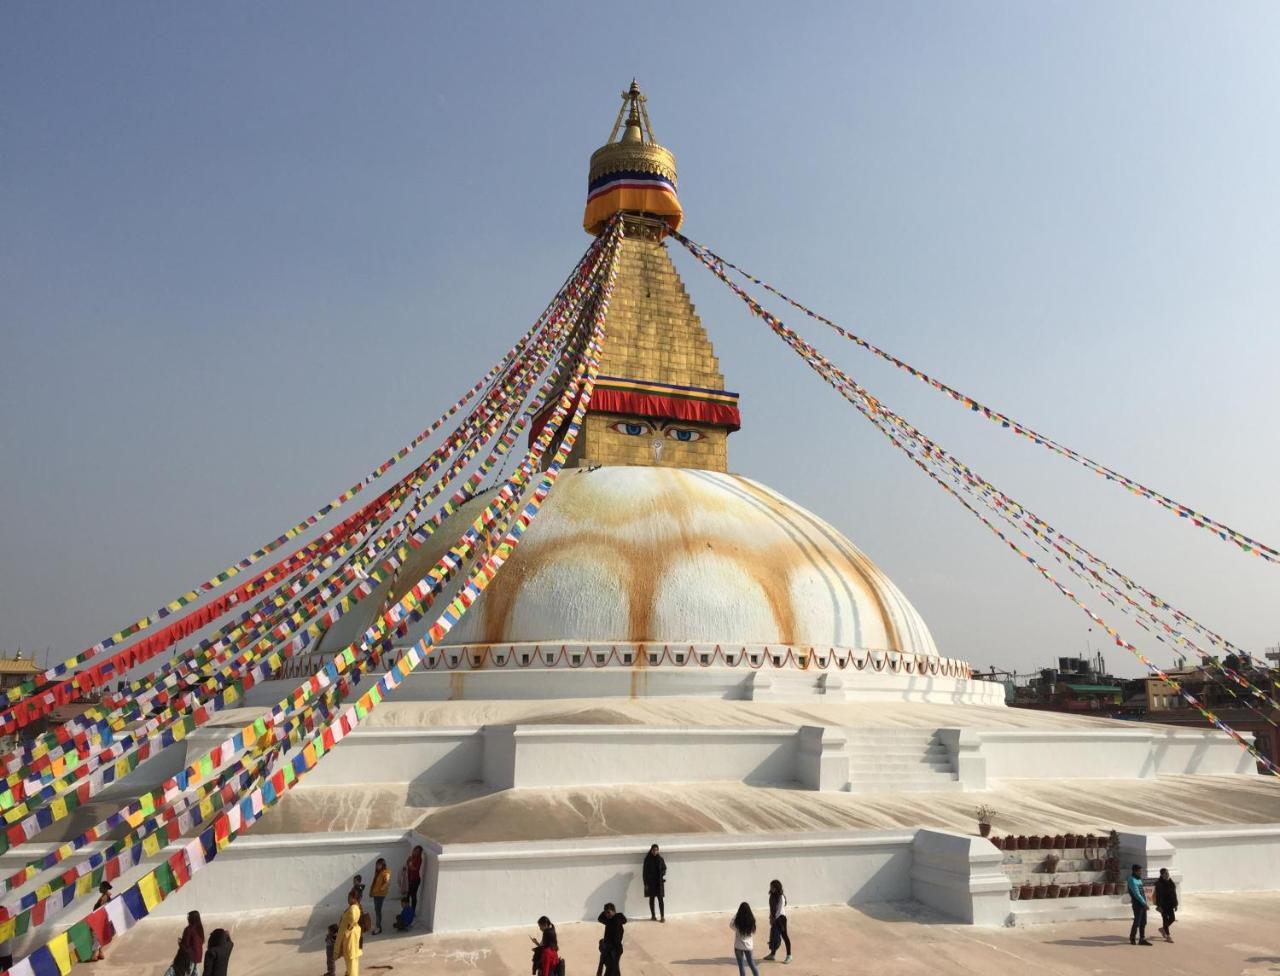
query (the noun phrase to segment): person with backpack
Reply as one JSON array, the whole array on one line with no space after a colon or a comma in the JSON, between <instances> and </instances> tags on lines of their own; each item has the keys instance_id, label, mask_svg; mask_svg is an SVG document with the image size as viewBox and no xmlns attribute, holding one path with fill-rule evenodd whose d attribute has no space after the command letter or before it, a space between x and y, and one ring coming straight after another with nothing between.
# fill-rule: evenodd
<instances>
[{"instance_id":1,"label":"person with backpack","mask_svg":"<svg viewBox=\"0 0 1280 976\"><path fill-rule=\"evenodd\" d=\"M753 976L759 976L759 971L753 957L753 940L757 925L755 917L748 903L742 902L729 926L734 931L734 953L740 976L746 976L746 969L749 967Z\"/></svg>"},{"instance_id":2,"label":"person with backpack","mask_svg":"<svg viewBox=\"0 0 1280 976\"><path fill-rule=\"evenodd\" d=\"M620 976L620 958L623 952L624 928L627 922L625 915L619 913L613 903L606 903L602 912L598 917L598 921L604 926L604 933L599 943L600 957L596 976Z\"/></svg>"},{"instance_id":3,"label":"person with backpack","mask_svg":"<svg viewBox=\"0 0 1280 976\"><path fill-rule=\"evenodd\" d=\"M768 899L770 920L769 953L764 958L765 962L775 960L778 948L785 943L786 953L784 964L789 964L792 960L792 946L788 931L786 910L787 902L782 883L776 879L770 882Z\"/></svg>"},{"instance_id":4,"label":"person with backpack","mask_svg":"<svg viewBox=\"0 0 1280 976\"><path fill-rule=\"evenodd\" d=\"M533 962L530 976L560 976L564 970L563 962L559 956L558 937L554 926L546 915L536 921L541 934L541 941L534 939Z\"/></svg>"},{"instance_id":5,"label":"person with backpack","mask_svg":"<svg viewBox=\"0 0 1280 976\"><path fill-rule=\"evenodd\" d=\"M1177 888L1167 868L1162 868L1154 887L1154 898L1156 907L1162 918L1162 925L1159 930L1166 942L1173 943L1169 929L1176 919L1176 910L1178 906Z\"/></svg>"},{"instance_id":6,"label":"person with backpack","mask_svg":"<svg viewBox=\"0 0 1280 976\"><path fill-rule=\"evenodd\" d=\"M644 893L648 900L652 921L665 922L665 906L664 902L666 866L665 861L659 853L659 845L653 844L643 862L642 875ZM655 915L655 899L660 917Z\"/></svg>"}]
</instances>

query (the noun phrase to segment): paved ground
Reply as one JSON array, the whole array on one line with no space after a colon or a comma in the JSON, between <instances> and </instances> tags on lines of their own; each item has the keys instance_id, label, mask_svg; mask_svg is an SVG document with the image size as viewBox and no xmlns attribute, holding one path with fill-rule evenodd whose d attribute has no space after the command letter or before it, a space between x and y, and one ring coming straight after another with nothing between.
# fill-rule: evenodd
<instances>
[{"instance_id":1,"label":"paved ground","mask_svg":"<svg viewBox=\"0 0 1280 976\"><path fill-rule=\"evenodd\" d=\"M1033 974L1037 976L1105 976L1112 974L1159 974L1163 976L1273 976L1280 973L1280 894L1190 896L1174 930L1176 945L1159 941L1151 948L1129 946L1126 923L1076 923L1015 929L982 929L944 923L913 904L842 908L793 909L790 919L796 953L793 965L761 964L762 976L855 976L990 976L994 974ZM492 976L528 973L531 924L528 929L442 936L390 936L369 939L361 971L370 976L391 973L439 976ZM678 917L661 926L641 919L629 924L622 970L626 976L705 976L735 973L727 914ZM280 912L254 918L206 919L206 931L220 924L231 929L236 946L230 971L239 976L321 976L324 968L321 936L328 919L297 912ZM179 922L158 920L145 923L110 948L107 961L92 968L100 976L160 976L180 930ZM570 976L590 976L595 970L595 945L600 926L582 923L559 927Z\"/></svg>"}]
</instances>

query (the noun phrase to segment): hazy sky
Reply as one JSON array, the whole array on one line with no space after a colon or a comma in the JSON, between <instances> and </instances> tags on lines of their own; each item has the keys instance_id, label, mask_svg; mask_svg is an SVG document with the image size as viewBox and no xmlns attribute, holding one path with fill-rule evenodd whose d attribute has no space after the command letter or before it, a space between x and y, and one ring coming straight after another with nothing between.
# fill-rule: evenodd
<instances>
[{"instance_id":1,"label":"hazy sky","mask_svg":"<svg viewBox=\"0 0 1280 976\"><path fill-rule=\"evenodd\" d=\"M588 242L580 227L588 154L605 139L626 83L639 77L658 138L677 154L688 233L918 365L1077 448L1274 546L1280 542L1277 363L1280 359L1280 8L1272 4L483 4L8 4L0 8L0 346L0 646L70 655L242 556L350 484L437 415L527 327ZM908 462L746 312L722 286L681 252L673 254L742 404L744 428L730 439L730 464L830 519L880 564L924 613L944 654L1024 669L1103 643L1082 617ZM802 318L784 316L886 400L994 481L1158 592L1248 648L1280 643L1280 568L1248 557L1057 457L1008 436ZM1107 661L1124 674L1139 669L1113 646Z\"/></svg>"}]
</instances>

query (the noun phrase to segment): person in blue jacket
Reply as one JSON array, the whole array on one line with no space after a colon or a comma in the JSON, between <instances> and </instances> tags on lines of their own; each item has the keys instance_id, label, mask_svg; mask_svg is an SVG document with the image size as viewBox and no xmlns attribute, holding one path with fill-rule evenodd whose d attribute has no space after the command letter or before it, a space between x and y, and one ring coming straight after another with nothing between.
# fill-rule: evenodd
<instances>
[{"instance_id":1,"label":"person in blue jacket","mask_svg":"<svg viewBox=\"0 0 1280 976\"><path fill-rule=\"evenodd\" d=\"M1149 946L1153 944L1145 938L1145 931L1148 909L1148 904L1143 886L1142 875L1143 867L1135 863L1127 883L1133 914L1133 921L1130 932L1129 938L1130 944Z\"/></svg>"}]
</instances>

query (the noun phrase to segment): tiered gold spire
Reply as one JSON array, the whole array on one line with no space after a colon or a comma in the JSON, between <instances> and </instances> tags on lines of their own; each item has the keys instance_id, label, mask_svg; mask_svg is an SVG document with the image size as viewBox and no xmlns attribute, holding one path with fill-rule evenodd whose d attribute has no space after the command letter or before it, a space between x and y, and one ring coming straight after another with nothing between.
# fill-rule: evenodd
<instances>
[{"instance_id":1,"label":"tiered gold spire","mask_svg":"<svg viewBox=\"0 0 1280 976\"><path fill-rule=\"evenodd\" d=\"M606 322L606 333L599 378L575 456L580 463L667 466L727 471L727 434L738 428L737 395L725 391L723 377L711 344L662 240L668 228L678 226L682 215L674 194L675 156L654 141L644 96L634 81L624 97L608 143L592 154L590 185L604 189L588 197L588 224L594 211L602 221L621 211L626 224L616 283Z\"/></svg>"}]
</instances>

